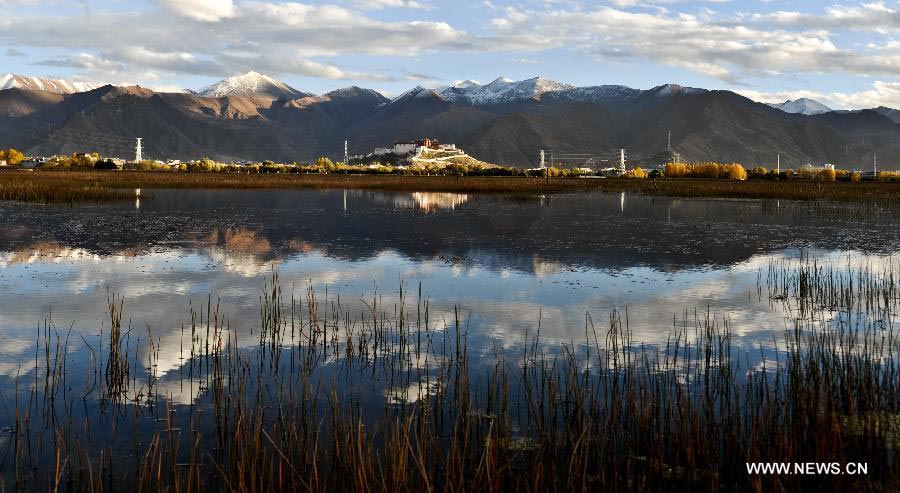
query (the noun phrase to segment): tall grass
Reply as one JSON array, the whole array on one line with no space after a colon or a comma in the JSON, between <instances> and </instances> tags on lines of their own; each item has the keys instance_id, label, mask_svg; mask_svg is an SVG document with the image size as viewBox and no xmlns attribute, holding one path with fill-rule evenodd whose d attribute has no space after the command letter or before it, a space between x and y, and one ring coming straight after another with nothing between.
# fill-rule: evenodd
<instances>
[{"instance_id":1,"label":"tall grass","mask_svg":"<svg viewBox=\"0 0 900 493\"><path fill-rule=\"evenodd\" d=\"M176 381L191 392L191 404L176 405L159 392L158 342L147 332L147 361L137 362L138 342L130 343L121 328L123 300L111 296L109 309L113 327L99 338L109 342L84 363L89 376L103 360L107 389L70 378L66 385L68 339L49 323L35 349L45 355L45 372L35 373L33 385L5 399L14 417L0 471L6 487L21 489L168 491L496 491L605 490L777 491L826 487L834 491L892 491L900 487L897 456L900 398L893 314L898 305L898 267L848 269L808 262L773 264L760 276L759 297L787 306L791 322L774 346L748 350L738 345L729 318L706 312L687 314L677 320L665 345L647 345L634 340L626 313L615 311L600 325L586 314L583 341L554 345L543 342L539 323L522 329L522 341L511 350L482 351L471 344L464 310L437 313L423 294L401 285L397 301L386 306L378 293L353 307L331 294L320 300L311 288L286 300L276 273L260 294L260 324L249 341L240 341L213 299L192 311ZM868 462L868 476L748 475L745 462ZM109 388L128 398L109 400ZM109 407L96 411L94 402L106 400Z\"/></svg>"},{"instance_id":2,"label":"tall grass","mask_svg":"<svg viewBox=\"0 0 900 493\"><path fill-rule=\"evenodd\" d=\"M632 192L646 194L691 197L716 197L750 199L834 200L896 205L900 202L900 181L845 182L752 180L746 181L708 179L659 179L655 180L500 177L409 176L302 174L175 173L84 171L55 172L49 171L24 172L0 172L0 200L11 200L45 202L72 202L134 199L133 189L174 188L264 189L269 188L342 189L368 189L429 192L525 194L588 191Z\"/></svg>"}]
</instances>

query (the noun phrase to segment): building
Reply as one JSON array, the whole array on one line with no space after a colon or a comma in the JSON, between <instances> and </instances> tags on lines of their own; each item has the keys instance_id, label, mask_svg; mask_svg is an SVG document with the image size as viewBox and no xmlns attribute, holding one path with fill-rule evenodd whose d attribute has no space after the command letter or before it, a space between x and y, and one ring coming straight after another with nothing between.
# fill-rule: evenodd
<instances>
[{"instance_id":1,"label":"building","mask_svg":"<svg viewBox=\"0 0 900 493\"><path fill-rule=\"evenodd\" d=\"M429 150L436 151L442 151L457 152L458 150L454 144L440 144L439 140L428 138L415 139L417 140L395 142L392 147L380 147L376 148L370 153L353 155L349 156L349 161L358 163L369 161L376 159L387 162L401 161L420 156L424 152Z\"/></svg>"}]
</instances>

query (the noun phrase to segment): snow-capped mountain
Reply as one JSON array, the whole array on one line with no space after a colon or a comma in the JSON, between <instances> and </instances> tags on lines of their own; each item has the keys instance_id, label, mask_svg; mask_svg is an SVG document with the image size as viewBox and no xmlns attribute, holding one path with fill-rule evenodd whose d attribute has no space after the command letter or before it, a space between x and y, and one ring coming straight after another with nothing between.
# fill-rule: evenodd
<instances>
[{"instance_id":1,"label":"snow-capped mountain","mask_svg":"<svg viewBox=\"0 0 900 493\"><path fill-rule=\"evenodd\" d=\"M788 113L795 113L807 115L815 115L830 112L832 109L823 104L808 98L801 98L794 100L788 100L783 103L772 103L769 105Z\"/></svg>"},{"instance_id":2,"label":"snow-capped mountain","mask_svg":"<svg viewBox=\"0 0 900 493\"><path fill-rule=\"evenodd\" d=\"M69 94L88 91L101 87L103 84L91 82L75 81L70 81L62 79L52 79L6 73L8 74L0 75L0 90L14 88L46 91L61 94Z\"/></svg>"},{"instance_id":3,"label":"snow-capped mountain","mask_svg":"<svg viewBox=\"0 0 900 493\"><path fill-rule=\"evenodd\" d=\"M576 87L556 92L545 94L542 100L549 101L590 102L606 103L604 102L631 100L641 95L643 91L620 85L602 85L600 86Z\"/></svg>"},{"instance_id":4,"label":"snow-capped mountain","mask_svg":"<svg viewBox=\"0 0 900 493\"><path fill-rule=\"evenodd\" d=\"M439 98L449 102L477 106L499 105L523 101L617 103L633 100L645 94L657 97L665 97L677 94L700 94L707 91L702 89L669 84L646 90L635 89L620 85L609 85L578 87L538 77L521 81L499 78L485 85L472 80L459 81L452 85L429 89L418 86L402 94L393 100L394 102L414 98Z\"/></svg>"},{"instance_id":5,"label":"snow-capped mountain","mask_svg":"<svg viewBox=\"0 0 900 493\"><path fill-rule=\"evenodd\" d=\"M250 71L244 74L228 78L195 92L196 95L215 98L233 96L256 97L276 99L286 98L291 99L306 97L312 95L293 88L286 84L271 77L254 71Z\"/></svg>"},{"instance_id":6,"label":"snow-capped mountain","mask_svg":"<svg viewBox=\"0 0 900 493\"><path fill-rule=\"evenodd\" d=\"M515 81L505 78L499 78L485 85L469 80L457 83L452 86L435 90L443 99L453 102L460 102L475 105L487 105L500 104L531 99L538 100L546 93L556 92L575 88L569 85L539 77L520 81Z\"/></svg>"}]
</instances>

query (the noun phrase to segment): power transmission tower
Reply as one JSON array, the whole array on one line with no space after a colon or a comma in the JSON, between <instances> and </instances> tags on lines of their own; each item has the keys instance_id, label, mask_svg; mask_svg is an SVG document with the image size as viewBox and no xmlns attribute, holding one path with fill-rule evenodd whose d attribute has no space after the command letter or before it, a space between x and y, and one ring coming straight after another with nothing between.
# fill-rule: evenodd
<instances>
[{"instance_id":1,"label":"power transmission tower","mask_svg":"<svg viewBox=\"0 0 900 493\"><path fill-rule=\"evenodd\" d=\"M140 163L142 160L142 138L137 137L139 138L136 138L135 157L135 163Z\"/></svg>"}]
</instances>

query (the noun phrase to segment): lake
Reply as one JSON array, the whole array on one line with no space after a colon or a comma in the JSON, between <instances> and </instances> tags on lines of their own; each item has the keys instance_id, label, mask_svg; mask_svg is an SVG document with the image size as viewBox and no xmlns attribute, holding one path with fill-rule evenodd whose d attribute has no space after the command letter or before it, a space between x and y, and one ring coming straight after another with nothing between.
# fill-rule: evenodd
<instances>
[{"instance_id":1,"label":"lake","mask_svg":"<svg viewBox=\"0 0 900 493\"><path fill-rule=\"evenodd\" d=\"M287 294L313 286L319 294L355 302L373 295L396 298L401 284L421 292L442 312L458 305L465 312L472 332L485 344L493 338L515 346L540 320L546 340L569 341L583 335L585 312L603 320L612 309L628 310L630 326L639 340L650 343L666 340L674 318L698 309L728 316L736 333L750 345L771 342L772 332L784 329L784 313L757 295L759 273L778 260L808 256L831 262L881 262L900 250L900 220L894 212L852 205L766 201L698 200L597 193L516 198L429 193L383 193L359 191L254 191L160 190L134 203L69 207L0 204L0 336L4 342L2 369L6 375L28 360L36 326L51 314L54 322L92 334L106 317L108 293L122 295L131 324L163 334L190 321L189 304L218 298L234 329L245 330L259 325L258 307L261 290L276 268Z\"/></svg>"},{"instance_id":2,"label":"lake","mask_svg":"<svg viewBox=\"0 0 900 493\"><path fill-rule=\"evenodd\" d=\"M537 341L547 347L571 346L576 354L609 329L611 313L622 319L635 346L663 347L679 327L695 327L705 318L729 330L731 342L751 367L782 349L783 335L797 315L791 305L772 301L770 279L773 272L811 263L837 270L896 271L893 258L900 250L900 219L894 210L856 204L673 198L601 193L519 196L354 191L252 190L146 190L132 202L73 206L0 203L0 388L6 401L27 399L48 367L42 351L64 340L68 390L92 389L91 365L104 360L104 339L111 328L109 301L122 299L132 380L147 380L152 392L128 394L133 401L152 400L155 406L193 406L208 398L206 384L194 382L194 346L209 344L209 328L201 338L189 328L206 326L212 316L228 330L228 340L249 351L260 350L259 336L266 331L259 308L277 272L284 311L290 311L292 297L301 312L309 310L311 291L326 321L330 313L336 330L384 314L417 313L427 300L429 325L435 333L463 326L468 354L476 356L472 372L484 371L498 354L519 355ZM394 385L375 378L341 386L363 407L376 414L386 401L411 402L421 397L421 378L398 394ZM102 415L104 403L85 404L84 415ZM0 423L7 430L13 421L7 412ZM285 340L300 347L292 331Z\"/></svg>"}]
</instances>

